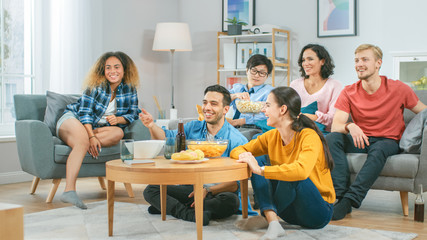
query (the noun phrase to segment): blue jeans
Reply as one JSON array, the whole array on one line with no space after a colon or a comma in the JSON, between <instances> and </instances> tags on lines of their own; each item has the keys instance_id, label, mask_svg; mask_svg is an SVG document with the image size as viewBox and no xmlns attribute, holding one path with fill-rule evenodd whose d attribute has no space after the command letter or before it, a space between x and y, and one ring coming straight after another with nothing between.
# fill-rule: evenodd
<instances>
[{"instance_id":1,"label":"blue jeans","mask_svg":"<svg viewBox=\"0 0 427 240\"><path fill-rule=\"evenodd\" d=\"M326 138L335 166L331 173L337 198L345 197L352 200L352 206L358 208L369 190L376 180L381 172L389 156L397 154L400 152L398 141L392 139L377 137L369 137L369 146L367 146L363 149L355 148L352 135L334 132L327 135ZM350 173L346 153L367 153L368 155L366 161L357 175L355 181L350 185Z\"/></svg>"},{"instance_id":2,"label":"blue jeans","mask_svg":"<svg viewBox=\"0 0 427 240\"><path fill-rule=\"evenodd\" d=\"M301 181L290 182L267 179L259 175L253 174L251 178L253 189L258 200L261 213L262 213L266 210L274 210L280 218L291 224L299 225L308 228L318 229L327 225L331 219L333 211L333 204L326 202L322 197L319 191L309 178Z\"/></svg>"}]
</instances>

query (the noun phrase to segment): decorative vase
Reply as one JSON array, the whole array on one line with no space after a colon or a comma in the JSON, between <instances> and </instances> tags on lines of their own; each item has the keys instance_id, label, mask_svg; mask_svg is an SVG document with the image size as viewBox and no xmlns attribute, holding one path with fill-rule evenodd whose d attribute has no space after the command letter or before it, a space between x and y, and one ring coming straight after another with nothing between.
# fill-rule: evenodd
<instances>
[{"instance_id":1,"label":"decorative vase","mask_svg":"<svg viewBox=\"0 0 427 240\"><path fill-rule=\"evenodd\" d=\"M241 35L242 33L242 25L238 24L234 25L228 25L228 35Z\"/></svg>"}]
</instances>

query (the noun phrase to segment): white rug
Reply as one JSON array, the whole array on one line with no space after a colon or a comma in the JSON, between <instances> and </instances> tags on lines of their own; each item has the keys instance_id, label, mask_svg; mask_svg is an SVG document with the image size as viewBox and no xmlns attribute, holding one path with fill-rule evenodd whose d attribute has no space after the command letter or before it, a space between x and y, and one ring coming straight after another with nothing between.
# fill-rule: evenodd
<instances>
[{"instance_id":1,"label":"white rug","mask_svg":"<svg viewBox=\"0 0 427 240\"><path fill-rule=\"evenodd\" d=\"M108 224L107 201L88 203L88 210L82 210L75 207L68 207L24 215L25 239L41 239L45 240L52 239L89 239L93 240L104 239L122 239L179 240L196 239L196 227L194 223L184 221L168 216L166 221L161 221L160 215L150 215L147 211L148 206L129 203L115 202L113 237L108 237ZM309 230L285 224L286 236L280 239L293 240L327 240L338 239L363 240L367 239L384 240L412 240L417 234L364 229L331 225L319 230ZM265 233L266 229L254 231L243 231L236 228L233 223L242 217L236 215L221 221L211 221L209 225L203 227L203 239L222 240L245 240L258 239Z\"/></svg>"}]
</instances>

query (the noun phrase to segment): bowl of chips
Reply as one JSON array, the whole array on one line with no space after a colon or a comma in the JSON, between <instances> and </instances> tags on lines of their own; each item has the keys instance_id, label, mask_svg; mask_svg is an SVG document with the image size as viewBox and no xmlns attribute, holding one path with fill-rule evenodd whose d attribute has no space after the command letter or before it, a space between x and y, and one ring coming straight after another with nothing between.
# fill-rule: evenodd
<instances>
[{"instance_id":1,"label":"bowl of chips","mask_svg":"<svg viewBox=\"0 0 427 240\"><path fill-rule=\"evenodd\" d=\"M260 113L265 104L265 102L261 101L253 101L243 100L237 99L235 103L236 103L237 110L242 113Z\"/></svg>"},{"instance_id":2,"label":"bowl of chips","mask_svg":"<svg viewBox=\"0 0 427 240\"><path fill-rule=\"evenodd\" d=\"M211 141L203 140L187 140L186 142L187 148L194 151L198 149L202 151L204 153L204 157L219 157L224 153L227 148L229 140L215 140Z\"/></svg>"}]
</instances>

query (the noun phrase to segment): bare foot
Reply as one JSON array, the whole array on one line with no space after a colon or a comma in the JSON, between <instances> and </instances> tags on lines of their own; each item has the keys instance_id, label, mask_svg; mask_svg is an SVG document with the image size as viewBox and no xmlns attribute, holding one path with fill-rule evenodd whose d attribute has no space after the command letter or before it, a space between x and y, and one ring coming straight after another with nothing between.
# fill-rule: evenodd
<instances>
[{"instance_id":1,"label":"bare foot","mask_svg":"<svg viewBox=\"0 0 427 240\"><path fill-rule=\"evenodd\" d=\"M235 226L241 230L253 230L267 228L269 224L263 216L256 216L249 218L240 220L235 223Z\"/></svg>"}]
</instances>

